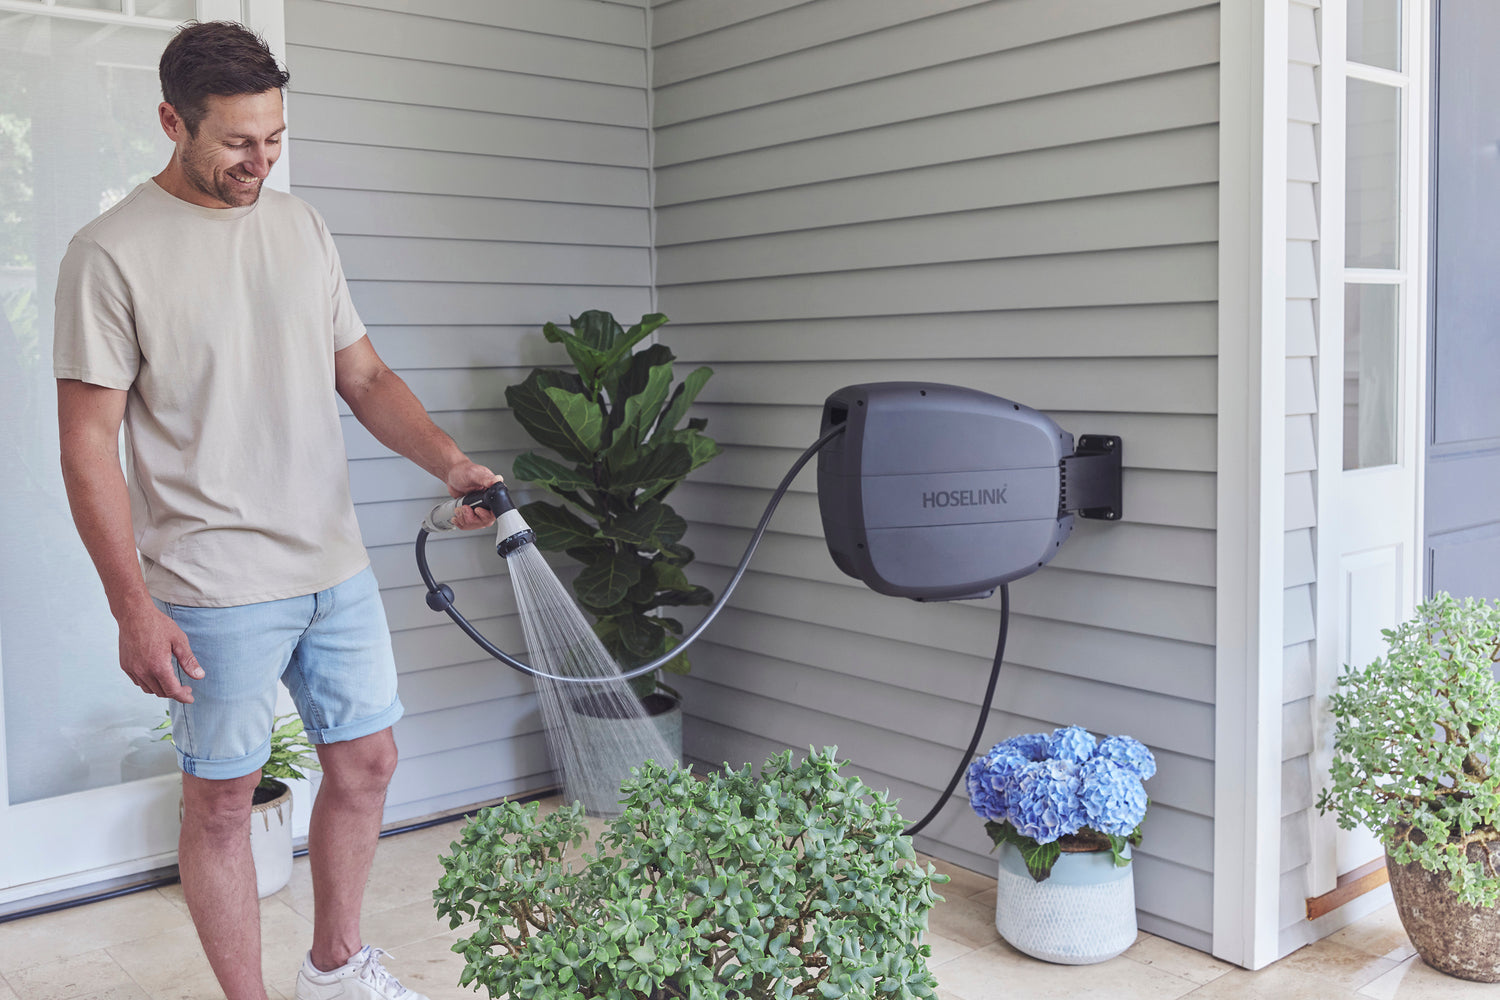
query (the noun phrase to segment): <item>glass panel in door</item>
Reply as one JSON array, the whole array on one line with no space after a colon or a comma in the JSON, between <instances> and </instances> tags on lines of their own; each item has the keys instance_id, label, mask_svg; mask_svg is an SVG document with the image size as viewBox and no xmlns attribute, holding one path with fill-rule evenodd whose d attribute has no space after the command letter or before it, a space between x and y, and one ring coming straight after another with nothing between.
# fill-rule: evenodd
<instances>
[{"instance_id":1,"label":"glass panel in door","mask_svg":"<svg viewBox=\"0 0 1500 1000\"><path fill-rule=\"evenodd\" d=\"M0 687L4 703L5 809L173 771L172 750L154 739L153 727L164 718L164 704L133 687L118 668L116 631L96 574L71 522L59 472L55 390L51 367L53 300L59 262L72 234L166 164L171 148L157 123L157 60L171 33L160 28L18 13L0 14L0 511Z\"/></svg>"}]
</instances>

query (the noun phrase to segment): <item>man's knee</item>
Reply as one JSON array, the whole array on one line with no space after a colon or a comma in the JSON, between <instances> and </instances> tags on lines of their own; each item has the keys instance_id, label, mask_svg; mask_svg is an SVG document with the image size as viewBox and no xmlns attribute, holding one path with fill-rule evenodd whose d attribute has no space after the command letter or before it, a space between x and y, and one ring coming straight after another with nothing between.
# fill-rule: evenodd
<instances>
[{"instance_id":1,"label":"man's knee","mask_svg":"<svg viewBox=\"0 0 1500 1000\"><path fill-rule=\"evenodd\" d=\"M248 833L254 789L259 782L261 774L258 770L252 774L237 778L220 780L206 779L187 774L183 774L183 821L185 829L195 829L213 836L237 836Z\"/></svg>"},{"instance_id":2,"label":"man's knee","mask_svg":"<svg viewBox=\"0 0 1500 1000\"><path fill-rule=\"evenodd\" d=\"M331 783L342 791L383 795L393 775L398 761L397 749L391 731L387 730L346 742L321 745L318 750L326 784Z\"/></svg>"}]
</instances>

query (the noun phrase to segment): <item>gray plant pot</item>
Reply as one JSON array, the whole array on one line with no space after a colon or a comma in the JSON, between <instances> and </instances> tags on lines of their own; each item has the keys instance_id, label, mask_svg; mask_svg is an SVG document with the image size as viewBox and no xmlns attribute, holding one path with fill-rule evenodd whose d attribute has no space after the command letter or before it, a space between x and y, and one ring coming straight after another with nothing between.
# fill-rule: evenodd
<instances>
[{"instance_id":1,"label":"gray plant pot","mask_svg":"<svg viewBox=\"0 0 1500 1000\"><path fill-rule=\"evenodd\" d=\"M1449 884L1449 874L1428 872L1417 862L1398 864L1387 853L1386 864L1395 904L1403 926L1420 956L1430 966L1456 978L1489 983L1500 982L1500 910L1476 907L1460 902ZM1480 852L1488 851L1493 862L1500 863L1500 842L1469 845L1472 860Z\"/></svg>"},{"instance_id":2,"label":"gray plant pot","mask_svg":"<svg viewBox=\"0 0 1500 1000\"><path fill-rule=\"evenodd\" d=\"M619 816L622 812L620 787L630 776L631 768L640 766L641 760L621 760L613 748L618 747L621 741L620 728L633 725L631 721L579 714L576 718L575 735L579 750L590 763L581 773L570 775L566 795L580 801L589 815L607 818ZM657 692L644 699L651 721L674 756L672 763L680 763L682 755L682 711L680 701Z\"/></svg>"}]
</instances>

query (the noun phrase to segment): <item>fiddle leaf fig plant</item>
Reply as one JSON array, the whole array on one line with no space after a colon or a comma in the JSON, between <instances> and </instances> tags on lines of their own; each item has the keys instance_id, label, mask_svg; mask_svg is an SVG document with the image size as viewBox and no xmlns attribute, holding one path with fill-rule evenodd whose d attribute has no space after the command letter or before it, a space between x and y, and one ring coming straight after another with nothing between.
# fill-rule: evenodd
<instances>
[{"instance_id":1,"label":"fiddle leaf fig plant","mask_svg":"<svg viewBox=\"0 0 1500 1000\"><path fill-rule=\"evenodd\" d=\"M1500 837L1500 776L1495 759L1500 732L1500 687L1493 672L1500 657L1500 604L1441 593L1417 608L1413 618L1383 633L1388 645L1387 654L1363 669L1346 666L1330 702L1336 735L1330 785L1318 798L1319 811L1334 811L1342 828L1366 827L1377 834L1394 862L1418 862L1428 871L1445 874L1461 902L1489 908L1500 902L1500 880L1490 848Z\"/></svg>"},{"instance_id":2,"label":"fiddle leaf fig plant","mask_svg":"<svg viewBox=\"0 0 1500 1000\"><path fill-rule=\"evenodd\" d=\"M564 853L582 844L588 826L577 802L542 817L538 803L507 803L477 813L441 861L444 871L433 897L438 915L472 932L452 947L466 962L459 984L517 1000L666 1000L783 1000L794 997L910 1000L935 996L936 982L925 964L931 949L921 941L937 886L949 878L919 863L891 799L842 774L833 747L794 763L789 750L771 759L756 778L749 767L697 778L684 768L665 769L648 760L624 786L625 810L598 839L598 854L583 853L575 870Z\"/></svg>"},{"instance_id":3,"label":"fiddle leaf fig plant","mask_svg":"<svg viewBox=\"0 0 1500 1000\"><path fill-rule=\"evenodd\" d=\"M542 550L565 553L583 566L571 585L580 606L594 617L594 630L617 663L629 670L670 652L684 630L680 620L658 613L664 607L712 604L713 593L688 581L684 568L695 558L692 550L681 543L688 524L664 500L689 473L721 453L719 445L703 433L707 421L686 415L713 372L701 366L674 385L673 352L660 342L633 353L634 348L668 320L663 314L649 314L626 330L607 312L592 309L571 320L571 332L549 322L542 330L547 340L565 347L574 369L536 368L520 383L506 388L506 401L524 429L556 458L530 450L515 460L514 479L539 484L563 502L534 501L519 508ZM631 683L642 698L661 686L655 672ZM686 673L688 662L681 654L667 663L667 669Z\"/></svg>"}]
</instances>

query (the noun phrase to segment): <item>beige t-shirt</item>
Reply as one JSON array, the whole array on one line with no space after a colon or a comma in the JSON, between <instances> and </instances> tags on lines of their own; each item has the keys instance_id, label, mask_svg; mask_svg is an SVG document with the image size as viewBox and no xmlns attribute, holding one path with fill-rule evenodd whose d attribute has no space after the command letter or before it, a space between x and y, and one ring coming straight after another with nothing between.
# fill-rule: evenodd
<instances>
[{"instance_id":1,"label":"beige t-shirt","mask_svg":"<svg viewBox=\"0 0 1500 1000\"><path fill-rule=\"evenodd\" d=\"M366 335L351 301L333 241L318 212L299 199L267 188L251 207L208 209L177 199L149 180L75 235L61 264L56 305L54 375L128 391L124 424L133 526L147 587L157 599L182 605L228 607L309 594L345 581L369 564L352 507L334 383L334 354Z\"/></svg>"}]
</instances>

